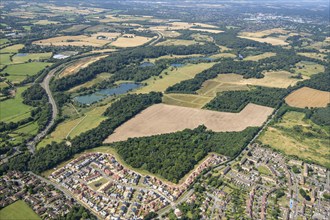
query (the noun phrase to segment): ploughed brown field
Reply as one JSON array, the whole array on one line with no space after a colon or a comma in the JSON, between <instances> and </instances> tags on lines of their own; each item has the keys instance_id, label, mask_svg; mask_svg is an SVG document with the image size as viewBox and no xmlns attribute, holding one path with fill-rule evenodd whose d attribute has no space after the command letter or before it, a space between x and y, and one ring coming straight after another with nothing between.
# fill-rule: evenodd
<instances>
[{"instance_id":1,"label":"ploughed brown field","mask_svg":"<svg viewBox=\"0 0 330 220\"><path fill-rule=\"evenodd\" d=\"M261 126L266 121L268 116L273 112L273 108L271 108L250 103L239 113L220 112L200 109L175 106L163 104L156 104L146 109L139 114L116 129L104 142L109 143L127 140L128 138L149 136L174 132L183 130L188 128L191 129L203 124L209 129L216 132L237 131L241 131L248 127L255 126Z\"/></svg>"},{"instance_id":2,"label":"ploughed brown field","mask_svg":"<svg viewBox=\"0 0 330 220\"><path fill-rule=\"evenodd\" d=\"M308 87L304 87L302 88L297 90L288 95L285 99L286 103L291 106L294 107L304 108L307 107L326 107L329 102L330 104L330 92L322 91L314 89Z\"/></svg>"}]
</instances>

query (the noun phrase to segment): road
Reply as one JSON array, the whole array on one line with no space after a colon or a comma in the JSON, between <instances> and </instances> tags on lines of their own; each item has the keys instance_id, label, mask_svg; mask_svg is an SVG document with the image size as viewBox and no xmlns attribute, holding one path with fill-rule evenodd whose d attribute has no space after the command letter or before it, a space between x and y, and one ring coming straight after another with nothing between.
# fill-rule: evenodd
<instances>
[{"instance_id":1,"label":"road","mask_svg":"<svg viewBox=\"0 0 330 220\"><path fill-rule=\"evenodd\" d=\"M52 116L47 126L30 141L27 144L28 147L30 152L33 153L35 152L35 147L38 142L44 137L45 137L55 122L55 120L58 114L58 109L55 101L49 86L50 81L57 71L62 68L64 64L61 65L51 70L44 79L42 83L39 84L44 88L46 92L50 103L52 107Z\"/></svg>"}]
</instances>

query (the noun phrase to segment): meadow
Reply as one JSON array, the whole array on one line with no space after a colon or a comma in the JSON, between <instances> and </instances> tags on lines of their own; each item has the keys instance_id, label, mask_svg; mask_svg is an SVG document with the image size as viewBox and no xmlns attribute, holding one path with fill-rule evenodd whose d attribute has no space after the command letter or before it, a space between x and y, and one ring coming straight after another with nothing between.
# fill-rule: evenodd
<instances>
[{"instance_id":1,"label":"meadow","mask_svg":"<svg viewBox=\"0 0 330 220\"><path fill-rule=\"evenodd\" d=\"M295 156L302 159L311 161L330 168L329 156L330 155L324 152L329 152L329 135L328 131L324 128L317 125L308 119L304 119L305 114L300 112L290 111L285 114L280 121L268 127L266 131L262 133L259 139L262 143L268 145L273 148L281 151L288 155Z\"/></svg>"},{"instance_id":2,"label":"meadow","mask_svg":"<svg viewBox=\"0 0 330 220\"><path fill-rule=\"evenodd\" d=\"M21 49L25 46L22 44L14 44L16 45L9 46L2 49L0 49L0 53L17 53L19 49Z\"/></svg>"},{"instance_id":3,"label":"meadow","mask_svg":"<svg viewBox=\"0 0 330 220\"><path fill-rule=\"evenodd\" d=\"M139 36L135 36L131 38L127 37L120 37L116 40L110 44L113 46L118 47L135 47L143 45L147 43L153 39L154 38L150 38Z\"/></svg>"},{"instance_id":4,"label":"meadow","mask_svg":"<svg viewBox=\"0 0 330 220\"><path fill-rule=\"evenodd\" d=\"M137 93L148 93L152 91L164 92L167 88L180 82L184 80L190 79L192 78L197 74L213 66L215 64L213 63L201 63L197 64L188 64L178 68L170 67L169 68L164 70L158 77L152 77L142 82L146 84L146 86L142 87L135 92Z\"/></svg>"},{"instance_id":5,"label":"meadow","mask_svg":"<svg viewBox=\"0 0 330 220\"><path fill-rule=\"evenodd\" d=\"M1 107L0 116L1 121L6 122L16 122L23 119L27 118L30 116L30 112L32 109L32 107L24 104L22 103L23 99L21 95L28 87L18 87L14 98L8 99L4 101L0 102Z\"/></svg>"},{"instance_id":6,"label":"meadow","mask_svg":"<svg viewBox=\"0 0 330 220\"><path fill-rule=\"evenodd\" d=\"M24 63L30 61L28 60L36 61L49 59L52 55L52 53L50 52L48 53L29 53L23 56L19 54L14 55L12 59L14 64L19 63Z\"/></svg>"},{"instance_id":7,"label":"meadow","mask_svg":"<svg viewBox=\"0 0 330 220\"><path fill-rule=\"evenodd\" d=\"M0 215L1 219L6 220L17 220L22 219L37 220L41 219L23 200L19 200L0 210Z\"/></svg>"},{"instance_id":8,"label":"meadow","mask_svg":"<svg viewBox=\"0 0 330 220\"><path fill-rule=\"evenodd\" d=\"M27 76L31 76L36 74L40 71L44 69L46 67L51 65L51 63L43 62L29 62L31 63L16 64L10 65L5 68L2 72L3 73L7 73L10 75L5 78L15 83L23 81L26 77Z\"/></svg>"},{"instance_id":9,"label":"meadow","mask_svg":"<svg viewBox=\"0 0 330 220\"><path fill-rule=\"evenodd\" d=\"M304 76L308 76L309 77L315 74L322 72L326 71L325 70L324 66L321 65L313 62L302 61L298 63L297 63L293 69L296 72L294 73L299 73Z\"/></svg>"},{"instance_id":10,"label":"meadow","mask_svg":"<svg viewBox=\"0 0 330 220\"><path fill-rule=\"evenodd\" d=\"M192 40L175 39L174 39L169 39L167 40L156 44L156 46L163 46L178 45L183 45L187 46L192 45L197 43L196 41Z\"/></svg>"},{"instance_id":11,"label":"meadow","mask_svg":"<svg viewBox=\"0 0 330 220\"><path fill-rule=\"evenodd\" d=\"M171 93L167 94L164 94L163 97L163 101L162 101L164 104L180 106L185 107L197 108L201 108L211 101L212 97L208 97L199 95L191 94L180 94Z\"/></svg>"}]
</instances>

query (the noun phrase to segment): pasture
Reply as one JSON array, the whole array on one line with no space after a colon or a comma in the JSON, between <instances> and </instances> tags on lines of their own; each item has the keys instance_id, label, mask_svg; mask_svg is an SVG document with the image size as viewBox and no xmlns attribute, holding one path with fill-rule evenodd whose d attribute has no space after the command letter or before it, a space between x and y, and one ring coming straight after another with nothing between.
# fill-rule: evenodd
<instances>
[{"instance_id":1,"label":"pasture","mask_svg":"<svg viewBox=\"0 0 330 220\"><path fill-rule=\"evenodd\" d=\"M68 66L59 74L59 78L60 78L75 74L76 73L81 69L88 67L91 64L103 58L107 57L107 55L100 55L102 56L97 56L87 57L80 59L74 62Z\"/></svg>"},{"instance_id":2,"label":"pasture","mask_svg":"<svg viewBox=\"0 0 330 220\"><path fill-rule=\"evenodd\" d=\"M272 28L274 29L269 29L261 31L255 32L242 32L239 34L243 36L250 37L261 38L271 34L281 34L285 35L289 33L290 32L283 29L277 28Z\"/></svg>"},{"instance_id":3,"label":"pasture","mask_svg":"<svg viewBox=\"0 0 330 220\"><path fill-rule=\"evenodd\" d=\"M22 200L19 200L15 202L8 206L7 206L0 210L0 215L1 219L6 220L18 220L23 219L36 220L42 219Z\"/></svg>"},{"instance_id":4,"label":"pasture","mask_svg":"<svg viewBox=\"0 0 330 220\"><path fill-rule=\"evenodd\" d=\"M152 77L142 82L146 84L146 86L139 88L141 89L136 90L136 93L148 93L152 91L164 92L167 88L171 86L184 80L190 79L192 78L197 74L213 66L215 64L213 63L200 63L198 64L188 64L178 68L170 67L169 68L164 70L159 76Z\"/></svg>"},{"instance_id":5,"label":"pasture","mask_svg":"<svg viewBox=\"0 0 330 220\"><path fill-rule=\"evenodd\" d=\"M291 78L292 74L286 71L274 71L270 72L264 72L265 77L260 79L254 78L244 79L242 75L234 74L219 74L216 78L208 80L203 83L201 88L196 92L201 95L210 96L214 97L218 92L228 91L247 90L249 89L248 85L258 86L262 86L280 88L286 88L290 86L294 85L300 80L295 78Z\"/></svg>"},{"instance_id":6,"label":"pasture","mask_svg":"<svg viewBox=\"0 0 330 220\"><path fill-rule=\"evenodd\" d=\"M133 37L122 37L116 38L118 39L111 43L111 45L118 47L135 47L143 45L147 43L153 39L155 38L150 38L139 36L135 36Z\"/></svg>"},{"instance_id":7,"label":"pasture","mask_svg":"<svg viewBox=\"0 0 330 220\"><path fill-rule=\"evenodd\" d=\"M108 79L112 76L112 74L106 73L102 73L100 74L99 74L93 79L87 82L74 87L69 90L69 92L74 92L81 88L89 88L95 85L96 85L96 84Z\"/></svg>"},{"instance_id":8,"label":"pasture","mask_svg":"<svg viewBox=\"0 0 330 220\"><path fill-rule=\"evenodd\" d=\"M305 56L311 58L318 59L324 61L325 61L326 57L326 55L321 53L315 53L309 52L311 53L305 52L303 53L296 53L299 55Z\"/></svg>"},{"instance_id":9,"label":"pasture","mask_svg":"<svg viewBox=\"0 0 330 220\"><path fill-rule=\"evenodd\" d=\"M191 108L160 104L156 104L146 109L139 114L116 129L104 142L109 143L126 140L129 138L149 136L160 134L169 133L183 130L187 128L193 129L200 125L204 124L209 129L216 132L235 131L241 131L248 127L260 126L266 121L268 116L273 112L273 108L266 107L253 104L248 104L240 113L233 113L221 112Z\"/></svg>"},{"instance_id":10,"label":"pasture","mask_svg":"<svg viewBox=\"0 0 330 220\"><path fill-rule=\"evenodd\" d=\"M15 83L17 83L23 81L26 77L27 76L31 76L36 74L40 71L44 69L46 67L51 65L51 63L41 62L29 62L31 63L15 64L11 65L5 68L2 72L3 73L7 73L10 75L5 78Z\"/></svg>"},{"instance_id":11,"label":"pasture","mask_svg":"<svg viewBox=\"0 0 330 220\"><path fill-rule=\"evenodd\" d=\"M304 119L305 115L304 113L291 111L285 114L279 122L267 128L266 132L263 132L259 139L263 144L266 144L277 150L284 152L285 154L294 156L320 164L328 168L330 167L329 156L324 152L329 152L329 133L323 128L317 125L310 120Z\"/></svg>"},{"instance_id":12,"label":"pasture","mask_svg":"<svg viewBox=\"0 0 330 220\"><path fill-rule=\"evenodd\" d=\"M10 46L0 49L0 53L17 53L18 51L19 50L23 48L25 46L22 44L17 44Z\"/></svg>"},{"instance_id":13,"label":"pasture","mask_svg":"<svg viewBox=\"0 0 330 220\"><path fill-rule=\"evenodd\" d=\"M295 91L290 94L285 98L285 102L289 105L293 107L303 108L308 107L308 108L315 107L326 107L330 102L330 92L322 91L314 89L308 87L304 87Z\"/></svg>"},{"instance_id":14,"label":"pasture","mask_svg":"<svg viewBox=\"0 0 330 220\"><path fill-rule=\"evenodd\" d=\"M17 54L12 57L13 61L14 64L19 63L24 63L30 61L28 60L35 61L44 60L49 59L52 55L52 53L50 52L48 53L35 53L21 54Z\"/></svg>"},{"instance_id":15,"label":"pasture","mask_svg":"<svg viewBox=\"0 0 330 220\"><path fill-rule=\"evenodd\" d=\"M255 41L263 43L267 43L271 44L275 46L285 46L289 44L289 43L284 40L280 38L270 37L265 37L259 38L255 37L239 36L239 37Z\"/></svg>"},{"instance_id":16,"label":"pasture","mask_svg":"<svg viewBox=\"0 0 330 220\"><path fill-rule=\"evenodd\" d=\"M211 56L209 57L211 58L234 58L238 57L234 54L230 53L217 53L219 54L215 54Z\"/></svg>"},{"instance_id":17,"label":"pasture","mask_svg":"<svg viewBox=\"0 0 330 220\"><path fill-rule=\"evenodd\" d=\"M197 108L201 108L211 101L212 97L207 97L199 95L189 94L179 94L171 93L169 94L164 94L163 97L163 102L164 104L180 106L185 107Z\"/></svg>"},{"instance_id":18,"label":"pasture","mask_svg":"<svg viewBox=\"0 0 330 220\"><path fill-rule=\"evenodd\" d=\"M322 72L326 71L325 70L324 66L321 65L313 62L302 61L298 63L297 63L293 69L296 73L299 73L303 75L304 76L311 76L318 73Z\"/></svg>"},{"instance_id":19,"label":"pasture","mask_svg":"<svg viewBox=\"0 0 330 220\"><path fill-rule=\"evenodd\" d=\"M1 60L0 65L2 66L11 64L12 62L10 58L12 55L13 54L0 54L0 62Z\"/></svg>"},{"instance_id":20,"label":"pasture","mask_svg":"<svg viewBox=\"0 0 330 220\"><path fill-rule=\"evenodd\" d=\"M14 98L9 99L0 102L1 107L0 116L0 121L8 123L9 122L16 122L23 119L27 118L30 116L30 112L32 109L32 107L24 104L22 103L23 99L21 95L28 87L18 87Z\"/></svg>"},{"instance_id":21,"label":"pasture","mask_svg":"<svg viewBox=\"0 0 330 220\"><path fill-rule=\"evenodd\" d=\"M59 22L47 20L40 20L36 22L33 23L36 25L44 25L55 24L59 24Z\"/></svg>"}]
</instances>

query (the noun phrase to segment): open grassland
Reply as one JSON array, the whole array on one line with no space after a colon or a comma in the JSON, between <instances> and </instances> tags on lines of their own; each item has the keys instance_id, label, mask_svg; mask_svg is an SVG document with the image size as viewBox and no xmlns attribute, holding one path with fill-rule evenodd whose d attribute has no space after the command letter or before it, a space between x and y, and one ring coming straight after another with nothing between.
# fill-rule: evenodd
<instances>
[{"instance_id":1,"label":"open grassland","mask_svg":"<svg viewBox=\"0 0 330 220\"><path fill-rule=\"evenodd\" d=\"M198 33L199 34L192 34L191 37L195 38L193 39L197 41L201 41L212 42L213 40L213 38L207 35L202 34Z\"/></svg>"},{"instance_id":2,"label":"open grassland","mask_svg":"<svg viewBox=\"0 0 330 220\"><path fill-rule=\"evenodd\" d=\"M145 59L145 61L155 63L155 61L162 59L168 59L183 58L199 57L201 57L204 55L200 54L191 54L189 55L166 55L155 58L151 58Z\"/></svg>"},{"instance_id":3,"label":"open grassland","mask_svg":"<svg viewBox=\"0 0 330 220\"><path fill-rule=\"evenodd\" d=\"M224 31L212 29L206 29L202 28L204 29L200 28L189 28L189 30L202 32L215 33L215 34L223 32Z\"/></svg>"},{"instance_id":4,"label":"open grassland","mask_svg":"<svg viewBox=\"0 0 330 220\"><path fill-rule=\"evenodd\" d=\"M302 61L296 64L294 69L293 70L297 73L299 73L303 75L304 76L309 76L322 72L326 71L325 70L324 66L321 65L313 62Z\"/></svg>"},{"instance_id":5,"label":"open grassland","mask_svg":"<svg viewBox=\"0 0 330 220\"><path fill-rule=\"evenodd\" d=\"M116 38L118 39L111 43L111 45L118 47L135 47L143 45L155 38L150 38L139 36L135 36L133 37L122 37Z\"/></svg>"},{"instance_id":6,"label":"open grassland","mask_svg":"<svg viewBox=\"0 0 330 220\"><path fill-rule=\"evenodd\" d=\"M192 40L175 39L168 39L168 40L161 42L155 45L158 46L168 46L179 45L183 45L187 46L192 45L197 43L196 41Z\"/></svg>"},{"instance_id":7,"label":"open grassland","mask_svg":"<svg viewBox=\"0 0 330 220\"><path fill-rule=\"evenodd\" d=\"M270 52L265 52L267 53L260 54L258 55L245 57L244 60L251 61L256 61L266 58L271 57L276 55L276 53Z\"/></svg>"},{"instance_id":8,"label":"open grassland","mask_svg":"<svg viewBox=\"0 0 330 220\"><path fill-rule=\"evenodd\" d=\"M195 75L213 66L216 63L201 63L197 64L188 64L184 66L176 68L172 67L170 67L162 72L160 76L154 77L152 77L142 82L147 84L146 86L139 88L141 89L136 90L136 93L148 93L152 91L164 92L167 88L180 82L195 77Z\"/></svg>"},{"instance_id":9,"label":"open grassland","mask_svg":"<svg viewBox=\"0 0 330 220\"><path fill-rule=\"evenodd\" d=\"M307 57L317 59L324 61L325 61L325 59L326 55L321 53L310 53L304 52L306 53L298 53L298 55L306 56Z\"/></svg>"},{"instance_id":10,"label":"open grassland","mask_svg":"<svg viewBox=\"0 0 330 220\"><path fill-rule=\"evenodd\" d=\"M255 32L241 32L240 35L250 37L254 37L259 38L264 37L271 34L281 34L285 35L289 33L290 32L283 29L277 28L272 28L274 29L269 29L261 31Z\"/></svg>"},{"instance_id":11,"label":"open grassland","mask_svg":"<svg viewBox=\"0 0 330 220\"><path fill-rule=\"evenodd\" d=\"M0 218L4 220L21 220L25 219L32 220L37 220L41 219L23 200L19 200L0 210Z\"/></svg>"},{"instance_id":12,"label":"open grassland","mask_svg":"<svg viewBox=\"0 0 330 220\"><path fill-rule=\"evenodd\" d=\"M252 40L259 42L273 44L271 45L278 46L284 46L290 44L287 42L285 42L285 40L279 38L271 37L267 37L259 38L255 37L239 36L239 37L247 39Z\"/></svg>"},{"instance_id":13,"label":"open grassland","mask_svg":"<svg viewBox=\"0 0 330 220\"><path fill-rule=\"evenodd\" d=\"M0 45L1 45L5 44L9 42L9 40L5 38L0 38Z\"/></svg>"},{"instance_id":14,"label":"open grassland","mask_svg":"<svg viewBox=\"0 0 330 220\"><path fill-rule=\"evenodd\" d=\"M30 61L28 60L35 61L36 61L48 59L52 56L52 53L50 52L48 53L31 53L27 54L24 56L18 54L14 55L12 59L13 59L13 63L22 63Z\"/></svg>"},{"instance_id":15,"label":"open grassland","mask_svg":"<svg viewBox=\"0 0 330 220\"><path fill-rule=\"evenodd\" d=\"M36 41L32 43L38 45L51 46L88 46L101 47L111 42L113 38L117 38L120 34L121 33L107 33L99 32L101 33L96 33L90 36L86 35L66 36L55 37ZM104 36L107 38L105 39L98 39L98 36Z\"/></svg>"},{"instance_id":16,"label":"open grassland","mask_svg":"<svg viewBox=\"0 0 330 220\"><path fill-rule=\"evenodd\" d=\"M59 124L54 131L40 142L37 147L39 148L43 147L52 142L59 142L64 140L69 137L72 138L84 132L94 128L98 126L106 117L102 116L103 112L110 106L108 103L108 105L97 107L81 115L77 118L71 120L67 120Z\"/></svg>"},{"instance_id":17,"label":"open grassland","mask_svg":"<svg viewBox=\"0 0 330 220\"><path fill-rule=\"evenodd\" d=\"M189 94L179 94L171 93L169 94L164 94L163 98L163 102L164 104L180 106L185 107L197 108L201 108L211 101L212 97L207 97L199 95Z\"/></svg>"},{"instance_id":18,"label":"open grassland","mask_svg":"<svg viewBox=\"0 0 330 220\"><path fill-rule=\"evenodd\" d=\"M81 88L89 88L105 80L109 79L112 75L113 74L106 73L103 73L99 74L92 80L77 86L70 89L69 92L74 92Z\"/></svg>"},{"instance_id":19,"label":"open grassland","mask_svg":"<svg viewBox=\"0 0 330 220\"><path fill-rule=\"evenodd\" d=\"M286 97L285 100L288 105L295 107L303 108L308 107L326 107L330 102L330 92L322 91L314 89L307 87L303 87L293 92Z\"/></svg>"},{"instance_id":20,"label":"open grassland","mask_svg":"<svg viewBox=\"0 0 330 220\"><path fill-rule=\"evenodd\" d=\"M59 22L47 20L40 20L36 22L33 24L38 25L44 25L55 24L59 24Z\"/></svg>"},{"instance_id":21,"label":"open grassland","mask_svg":"<svg viewBox=\"0 0 330 220\"><path fill-rule=\"evenodd\" d=\"M11 81L16 83L19 82L20 82L26 78L26 76L31 76L36 74L40 71L44 69L46 67L51 65L51 63L41 62L32 62L28 63L18 64L11 65L7 67L1 72L10 74L6 78Z\"/></svg>"},{"instance_id":22,"label":"open grassland","mask_svg":"<svg viewBox=\"0 0 330 220\"><path fill-rule=\"evenodd\" d=\"M203 83L201 88L197 92L198 94L208 96L215 97L218 92L228 91L247 90L249 89L248 85L261 86L280 88L286 88L290 86L294 85L300 80L295 78L291 78L292 74L286 71L274 71L272 72L268 72L264 73L265 77L260 79L254 78L244 79L243 76L236 74L219 74L216 78L208 80Z\"/></svg>"},{"instance_id":23,"label":"open grassland","mask_svg":"<svg viewBox=\"0 0 330 220\"><path fill-rule=\"evenodd\" d=\"M0 49L0 53L17 53L19 49L21 49L25 46L22 44L14 44L16 45L9 46L2 49Z\"/></svg>"},{"instance_id":24,"label":"open grassland","mask_svg":"<svg viewBox=\"0 0 330 220\"><path fill-rule=\"evenodd\" d=\"M25 118L27 118L30 116L30 112L32 108L31 106L26 105L22 103L23 99L21 95L28 87L18 87L14 98L8 99L4 101L0 102L1 109L0 112L0 117L1 121L8 123L9 122L16 122Z\"/></svg>"},{"instance_id":25,"label":"open grassland","mask_svg":"<svg viewBox=\"0 0 330 220\"><path fill-rule=\"evenodd\" d=\"M221 112L191 108L161 104L157 104L148 108L116 129L105 141L105 143L109 143L126 140L133 137L141 137L174 132L183 130L188 128L192 129L203 124L209 129L216 132L235 131L241 131L248 127L261 126L262 124L273 111L273 108L266 107L253 104L249 104L239 113L233 113Z\"/></svg>"},{"instance_id":26,"label":"open grassland","mask_svg":"<svg viewBox=\"0 0 330 220\"><path fill-rule=\"evenodd\" d=\"M11 64L12 62L10 58L12 55L13 54L0 54L0 65L2 66Z\"/></svg>"},{"instance_id":27,"label":"open grassland","mask_svg":"<svg viewBox=\"0 0 330 220\"><path fill-rule=\"evenodd\" d=\"M67 67L59 74L59 78L60 78L75 74L76 73L81 69L88 67L91 64L99 60L108 56L109 55L103 55L99 56L96 56L88 57L80 59L79 60L74 62Z\"/></svg>"},{"instance_id":28,"label":"open grassland","mask_svg":"<svg viewBox=\"0 0 330 220\"><path fill-rule=\"evenodd\" d=\"M287 112L283 117L281 121L267 128L267 130L258 138L262 143L270 146L285 153L286 154L296 156L302 159L309 160L330 168L330 162L329 153L330 149L329 134L325 129L317 125L311 121L304 119L305 115L304 113L296 112Z\"/></svg>"}]
</instances>

